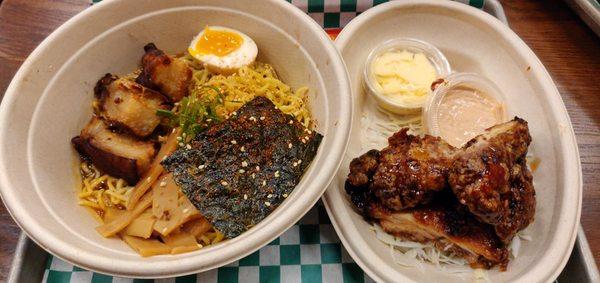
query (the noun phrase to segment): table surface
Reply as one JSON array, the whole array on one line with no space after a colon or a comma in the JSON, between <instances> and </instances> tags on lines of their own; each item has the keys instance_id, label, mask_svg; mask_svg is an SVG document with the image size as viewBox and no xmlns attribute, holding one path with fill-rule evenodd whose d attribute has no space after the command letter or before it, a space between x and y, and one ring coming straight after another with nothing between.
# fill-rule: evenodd
<instances>
[{"instance_id":1,"label":"table surface","mask_svg":"<svg viewBox=\"0 0 600 283\"><path fill-rule=\"evenodd\" d=\"M577 137L581 158L584 182L583 206L581 220L596 262L600 262L600 226L598 221L600 214L600 82L596 72L600 69L600 40L562 1L556 0L533 1L505 0L502 2L511 28L532 48L551 74L566 105ZM0 0L0 100L15 72L29 54L41 41L61 24L90 5L88 0ZM9 269L20 230L2 204L0 204L0 282L5 281Z\"/></svg>"}]
</instances>

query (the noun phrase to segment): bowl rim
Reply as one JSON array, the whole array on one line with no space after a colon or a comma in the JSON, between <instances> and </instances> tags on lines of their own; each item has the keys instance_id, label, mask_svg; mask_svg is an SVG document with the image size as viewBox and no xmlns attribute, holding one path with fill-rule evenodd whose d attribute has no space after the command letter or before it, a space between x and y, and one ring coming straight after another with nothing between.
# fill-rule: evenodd
<instances>
[{"instance_id":1,"label":"bowl rim","mask_svg":"<svg viewBox=\"0 0 600 283\"><path fill-rule=\"evenodd\" d=\"M388 10L413 7L442 7L453 14L465 14L470 17L486 23L506 41L517 50L516 56L521 57L530 64L530 71L546 94L550 110L561 122L565 122L564 133L560 137L558 146L563 150L564 163L569 165L564 166L566 172L563 183L577 191L563 195L563 199L556 199L556 205L564 208L576 204L575 209L566 210L557 217L557 226L553 229L566 231L562 237L558 237L558 233L548 240L551 244L551 248L545 251L534 265L522 275L516 279L520 282L546 282L556 279L566 264L575 242L581 213L582 193L582 174L578 148L572 124L564 103L557 88L550 75L539 59L520 37L496 18L480 10L461 3L450 1L422 0L408 0L384 3L368 10L355 18L347 25L338 36L335 43L340 53L347 47L352 38L353 34L372 18L376 18ZM348 220L349 215L345 209L340 213L336 211L349 204L341 194L337 184L333 182L325 193L322 198L335 230L337 234L351 256L363 270L377 282L391 281L416 282L393 269L385 268L386 272L379 270L383 267L373 262L371 257L376 257L375 253L369 249L364 249L365 243L359 236L357 231L341 224ZM353 93L354 103L358 94Z\"/></svg>"},{"instance_id":2,"label":"bowl rim","mask_svg":"<svg viewBox=\"0 0 600 283\"><path fill-rule=\"evenodd\" d=\"M73 264L94 271L112 275L141 278L163 278L190 274L222 266L239 259L257 250L277 237L301 218L319 199L335 175L341 163L349 141L348 137L353 121L352 97L350 93L350 80L341 56L323 29L308 15L285 1L267 0L266 5L273 5L289 12L308 28L325 47L324 51L331 60L329 64L337 78L342 99L339 110L336 127L341 134L330 136L332 148L328 152L322 171L318 179L306 188L314 188L290 205L268 224L273 230L268 233L255 231L241 242L239 237L226 242L233 246L228 253L222 252L226 259L217 264L209 261L198 263L198 259L205 254L192 255L188 254L164 256L164 260L143 264L144 258L133 260L124 260L117 258L90 256L90 253L53 235L41 226L38 221L27 212L25 203L20 203L14 194L17 188L13 188L11 179L5 170L10 161L2 152L10 146L7 135L0 136L0 175L0 195L9 213L22 230L36 243L59 258ZM24 83L27 71L34 67L39 58L46 53L50 43L57 41L86 18L97 13L106 13L112 9L122 8L130 2L123 0L103 1L84 10L67 21L54 31L38 45L23 63L13 78L6 91L0 107L0 132L7 132L11 126L7 124L7 117L19 97L17 90ZM191 1L181 1L167 7L156 8L144 14L134 16L134 18L164 10L191 6ZM248 13L239 9L213 3L200 6L238 11ZM39 101L32 108L37 108ZM23 125L30 128L30 123ZM302 198L310 200L302 202ZM26 150L28 156L31 151ZM217 251L223 250L216 247Z\"/></svg>"}]
</instances>

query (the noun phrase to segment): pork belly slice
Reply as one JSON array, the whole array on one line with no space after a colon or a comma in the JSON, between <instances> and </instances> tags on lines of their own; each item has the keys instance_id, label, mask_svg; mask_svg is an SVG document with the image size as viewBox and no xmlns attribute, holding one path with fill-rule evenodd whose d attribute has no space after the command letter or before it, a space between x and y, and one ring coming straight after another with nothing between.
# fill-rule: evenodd
<instances>
[{"instance_id":1,"label":"pork belly slice","mask_svg":"<svg viewBox=\"0 0 600 283\"><path fill-rule=\"evenodd\" d=\"M361 198L366 198L363 193L368 192L379 202L391 210L401 210L430 202L434 195L447 187L446 177L456 149L439 138L427 135L420 137L407 134L408 129L405 128L396 133L388 139L389 146L380 151L372 150L360 157L353 160L350 165L350 171L346 185L347 191L355 200L355 204L360 207L363 205Z\"/></svg>"},{"instance_id":2,"label":"pork belly slice","mask_svg":"<svg viewBox=\"0 0 600 283\"><path fill-rule=\"evenodd\" d=\"M168 109L166 98L159 93L132 81L123 78L118 79L115 75L107 74L98 81L94 90L96 95L100 101L101 116L113 126L121 127L142 138L150 135L159 124L161 120L156 114L157 109Z\"/></svg>"},{"instance_id":3,"label":"pork belly slice","mask_svg":"<svg viewBox=\"0 0 600 283\"><path fill-rule=\"evenodd\" d=\"M133 138L129 136L111 131L105 123L99 117L93 117L82 131L80 135L73 138L72 142L79 153L90 158L91 162L100 170L112 176L124 179L129 185L134 185L148 168L156 152L153 142L141 141Z\"/></svg>"},{"instance_id":4,"label":"pork belly slice","mask_svg":"<svg viewBox=\"0 0 600 283\"><path fill-rule=\"evenodd\" d=\"M145 53L141 59L142 73L137 77L136 81L140 84L160 92L169 98L172 102L176 102L188 95L188 89L192 76L192 71L187 64L182 60L168 55L154 45L154 43L149 43L144 47Z\"/></svg>"},{"instance_id":5,"label":"pork belly slice","mask_svg":"<svg viewBox=\"0 0 600 283\"><path fill-rule=\"evenodd\" d=\"M536 203L531 173L526 165L526 155L531 139L528 128L527 122L519 118L515 118L511 121L489 128L485 133L474 138L465 145L454 161L448 178L450 186L460 202L468 207L470 211L482 221L494 226L497 234L504 243L509 243L517 232L525 228L533 221Z\"/></svg>"},{"instance_id":6,"label":"pork belly slice","mask_svg":"<svg viewBox=\"0 0 600 283\"><path fill-rule=\"evenodd\" d=\"M233 115L222 123L214 125L202 132L190 143L191 148L181 147L161 163L167 171L172 172L176 182L204 217L212 223L215 228L229 238L235 237L259 223L281 204L291 193L300 180L305 170L316 154L322 138L320 134L305 128L292 116L284 114L266 97L256 97L242 107Z\"/></svg>"},{"instance_id":7,"label":"pork belly slice","mask_svg":"<svg viewBox=\"0 0 600 283\"><path fill-rule=\"evenodd\" d=\"M368 208L367 215L380 224L384 231L405 240L423 243L433 243L438 250L447 252L464 259L474 268L484 268L489 269L497 265L504 271L508 262L508 250L496 235L492 227L480 222L458 204L443 204L438 202L399 212L393 212L377 204L371 204Z\"/></svg>"}]
</instances>

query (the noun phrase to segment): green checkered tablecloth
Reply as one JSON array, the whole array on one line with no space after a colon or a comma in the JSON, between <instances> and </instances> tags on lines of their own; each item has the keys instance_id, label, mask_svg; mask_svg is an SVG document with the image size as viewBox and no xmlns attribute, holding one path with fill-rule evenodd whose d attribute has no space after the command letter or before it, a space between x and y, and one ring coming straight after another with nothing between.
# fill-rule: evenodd
<instances>
[{"instance_id":1,"label":"green checkered tablecloth","mask_svg":"<svg viewBox=\"0 0 600 283\"><path fill-rule=\"evenodd\" d=\"M343 247L333 228L323 205L319 202L297 223L275 240L254 253L240 260L226 266L203 273L176 278L155 280L157 282L174 282L178 283L191 282L217 282L222 283L245 282L336 282L352 283L365 282L373 282L355 263ZM42 282L54 283L71 282L91 282L95 283L114 282L152 282L152 280L146 280L118 278L100 274L81 269L50 255Z\"/></svg>"},{"instance_id":2,"label":"green checkered tablecloth","mask_svg":"<svg viewBox=\"0 0 600 283\"><path fill-rule=\"evenodd\" d=\"M352 259L341 244L322 204L319 202L297 223L277 239L245 258L223 267L198 274L174 278L155 280L148 280L119 278L91 272L77 267L63 261L53 256L49 256L46 265L43 281L48 283L83 282L103 283L108 282L174 282L178 283L189 282L283 282L287 283L302 282L342 282L346 283L361 282L373 282ZM323 27L328 29L344 27L349 21L362 12L388 0L287 0L308 14ZM480 8L483 8L484 0L454 0ZM94 4L101 0L91 0Z\"/></svg>"}]
</instances>

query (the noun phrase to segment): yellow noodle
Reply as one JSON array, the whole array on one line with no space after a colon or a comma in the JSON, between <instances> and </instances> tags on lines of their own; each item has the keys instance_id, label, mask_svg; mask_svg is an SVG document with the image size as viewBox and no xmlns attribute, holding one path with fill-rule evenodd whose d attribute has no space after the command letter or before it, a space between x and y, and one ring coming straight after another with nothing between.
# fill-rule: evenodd
<instances>
[{"instance_id":1,"label":"yellow noodle","mask_svg":"<svg viewBox=\"0 0 600 283\"><path fill-rule=\"evenodd\" d=\"M207 88L207 86L214 87L220 89L224 102L216 107L217 113L221 116L228 116L256 96L264 96L268 98L282 111L293 116L306 127L311 127L311 118L307 103L309 89L305 87L298 88L296 91L292 91L290 87L278 79L277 75L274 70L270 65L263 63L257 62L249 66L239 69L237 73L227 76L217 74L213 74L204 69L194 69L193 74L193 84L191 84L190 91L201 96L209 96L213 97L219 95L211 88Z\"/></svg>"},{"instance_id":2,"label":"yellow noodle","mask_svg":"<svg viewBox=\"0 0 600 283\"><path fill-rule=\"evenodd\" d=\"M116 178L106 174L103 174L91 164L85 161L83 161L80 166L80 173L82 177L82 181L79 193L77 194L80 204L84 206L92 207L98 211L101 215L105 213L106 208L111 207L123 207L127 202L131 188L121 179Z\"/></svg>"}]
</instances>

